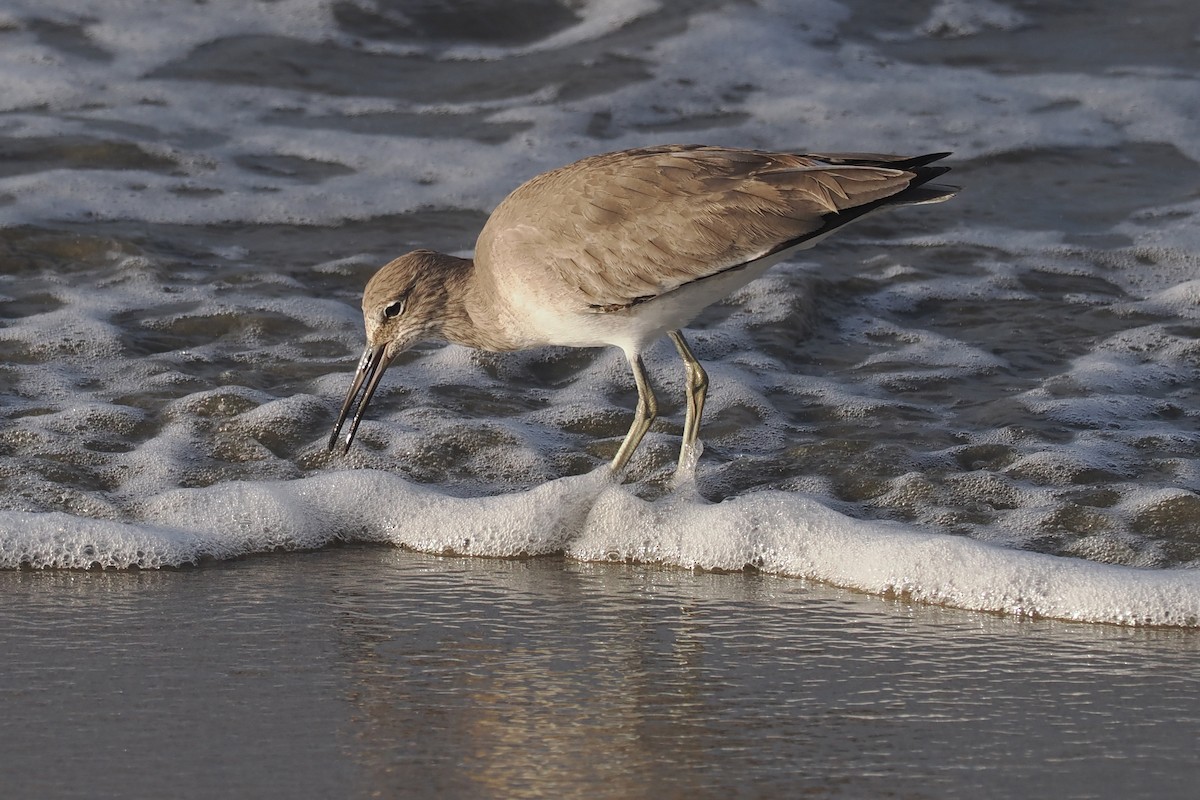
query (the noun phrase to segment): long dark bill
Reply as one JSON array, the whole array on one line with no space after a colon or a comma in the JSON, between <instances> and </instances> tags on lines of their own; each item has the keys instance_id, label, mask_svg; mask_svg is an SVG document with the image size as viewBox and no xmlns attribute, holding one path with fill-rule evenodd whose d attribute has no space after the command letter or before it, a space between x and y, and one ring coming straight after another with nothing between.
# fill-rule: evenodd
<instances>
[{"instance_id":1,"label":"long dark bill","mask_svg":"<svg viewBox=\"0 0 1200 800\"><path fill-rule=\"evenodd\" d=\"M383 375L390 363L390 359L385 359L386 346L373 347L367 346L358 364L353 381L349 389L328 443L328 450L332 451L335 447L340 432L365 382L365 387L344 442L343 454L348 452L356 432L372 397Z\"/></svg>"}]
</instances>

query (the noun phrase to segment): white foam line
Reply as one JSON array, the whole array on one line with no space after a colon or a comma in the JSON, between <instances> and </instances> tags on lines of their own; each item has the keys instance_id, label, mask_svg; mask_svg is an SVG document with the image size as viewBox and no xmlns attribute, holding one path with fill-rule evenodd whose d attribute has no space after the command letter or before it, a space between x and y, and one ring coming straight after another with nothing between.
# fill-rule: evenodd
<instances>
[{"instance_id":1,"label":"white foam line","mask_svg":"<svg viewBox=\"0 0 1200 800\"><path fill-rule=\"evenodd\" d=\"M710 570L739 570L750 565L769 573L816 580L855 590L972 610L1100 623L1200 627L1200 571L1138 569L1013 550L962 537L922 532L898 524L851 519L803 496L775 491L758 492L711 505L687 490L651 503L610 482L603 468L590 474L556 480L522 492L483 498L458 498L385 472L371 470L336 472L288 482L234 482L164 493L145 504L143 524L87 519L60 513L0 512L0 567L38 566L63 568L171 566L274 550L319 548L335 540L388 542L420 551L496 557L533 556L560 552L577 560L655 563Z\"/></svg>"},{"instance_id":2,"label":"white foam line","mask_svg":"<svg viewBox=\"0 0 1200 800\"><path fill-rule=\"evenodd\" d=\"M711 569L739 569L748 564L770 573L816 580L851 589L965 609L1027 616L1130 625L1200 626L1200 571L1139 569L1009 549L962 537L922 532L897 524L852 519L807 498L776 491L753 493L713 505L667 501L648 503L623 492L606 492L591 512L584 537L573 542L568 554L585 560L618 558ZM631 531L653 531L653 537L629 536Z\"/></svg>"}]
</instances>

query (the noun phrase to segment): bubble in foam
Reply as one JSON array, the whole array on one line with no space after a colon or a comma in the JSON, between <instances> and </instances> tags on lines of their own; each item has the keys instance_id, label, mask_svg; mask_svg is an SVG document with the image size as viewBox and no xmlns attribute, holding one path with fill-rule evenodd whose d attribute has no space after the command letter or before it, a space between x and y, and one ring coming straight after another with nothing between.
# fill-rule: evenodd
<instances>
[{"instance_id":1,"label":"bubble in foam","mask_svg":"<svg viewBox=\"0 0 1200 800\"><path fill-rule=\"evenodd\" d=\"M134 567L152 569L197 562L205 558L226 559L240 554L238 548L218 533L204 533L205 529L183 530L132 524L109 520L87 519L60 512L39 513L17 512L0 512L0 568L14 569L20 567L74 569L110 568L125 569Z\"/></svg>"}]
</instances>

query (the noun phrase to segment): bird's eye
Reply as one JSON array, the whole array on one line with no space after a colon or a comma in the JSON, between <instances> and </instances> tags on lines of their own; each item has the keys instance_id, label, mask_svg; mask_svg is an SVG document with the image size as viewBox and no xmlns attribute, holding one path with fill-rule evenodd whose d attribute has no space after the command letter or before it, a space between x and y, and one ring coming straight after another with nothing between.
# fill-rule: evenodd
<instances>
[{"instance_id":1,"label":"bird's eye","mask_svg":"<svg viewBox=\"0 0 1200 800\"><path fill-rule=\"evenodd\" d=\"M384 308L384 316L389 319L394 318L402 314L405 308L406 302L404 299L400 299L391 303Z\"/></svg>"}]
</instances>

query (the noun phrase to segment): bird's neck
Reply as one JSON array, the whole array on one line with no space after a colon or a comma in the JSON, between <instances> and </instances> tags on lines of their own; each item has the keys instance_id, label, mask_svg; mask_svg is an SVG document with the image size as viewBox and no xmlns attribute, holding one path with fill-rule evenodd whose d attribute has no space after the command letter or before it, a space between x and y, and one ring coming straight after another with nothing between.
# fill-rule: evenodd
<instances>
[{"instance_id":1,"label":"bird's neck","mask_svg":"<svg viewBox=\"0 0 1200 800\"><path fill-rule=\"evenodd\" d=\"M449 342L483 350L502 351L519 349L525 345L514 337L505 323L505 309L496 286L491 285L471 259L460 259L447 256L443 262L446 305L441 327L442 336Z\"/></svg>"}]
</instances>

